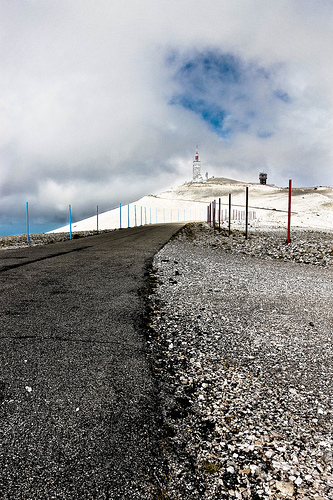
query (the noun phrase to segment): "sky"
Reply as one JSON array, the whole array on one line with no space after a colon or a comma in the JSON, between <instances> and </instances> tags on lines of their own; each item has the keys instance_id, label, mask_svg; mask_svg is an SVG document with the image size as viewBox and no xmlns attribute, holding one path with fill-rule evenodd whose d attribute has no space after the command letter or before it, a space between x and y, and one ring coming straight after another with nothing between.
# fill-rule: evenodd
<instances>
[{"instance_id":1,"label":"sky","mask_svg":"<svg viewBox=\"0 0 333 500\"><path fill-rule=\"evenodd\" d=\"M333 31L333 0L138 0L0 0L0 235L25 232L26 201L29 205L31 233L61 227L68 219L68 205L71 204L73 220L93 215L98 205L101 212L150 194L156 194L191 179L195 148L198 144L203 173L257 183L259 171L267 172L269 183L284 187L291 178L294 186L333 185L333 67L332 63Z\"/></svg>"}]
</instances>

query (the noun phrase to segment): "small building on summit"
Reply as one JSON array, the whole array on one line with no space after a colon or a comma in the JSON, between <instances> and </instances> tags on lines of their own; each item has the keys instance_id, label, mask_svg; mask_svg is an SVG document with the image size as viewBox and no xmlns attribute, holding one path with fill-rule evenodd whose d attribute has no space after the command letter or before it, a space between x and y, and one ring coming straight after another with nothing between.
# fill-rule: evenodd
<instances>
[{"instance_id":1,"label":"small building on summit","mask_svg":"<svg viewBox=\"0 0 333 500\"><path fill-rule=\"evenodd\" d=\"M193 162L193 176L192 183L202 183L204 182L202 177L201 174L201 161L199 160L198 145L196 148L195 158Z\"/></svg>"},{"instance_id":2,"label":"small building on summit","mask_svg":"<svg viewBox=\"0 0 333 500\"><path fill-rule=\"evenodd\" d=\"M263 172L262 171L259 175L260 184L265 185L266 185L267 181L267 174Z\"/></svg>"}]
</instances>

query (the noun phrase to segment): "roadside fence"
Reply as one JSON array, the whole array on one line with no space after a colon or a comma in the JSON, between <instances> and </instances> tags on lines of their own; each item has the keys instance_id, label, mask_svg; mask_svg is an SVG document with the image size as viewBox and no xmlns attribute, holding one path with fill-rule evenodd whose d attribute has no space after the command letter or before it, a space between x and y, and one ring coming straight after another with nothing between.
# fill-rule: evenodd
<instances>
[{"instance_id":1,"label":"roadside fence","mask_svg":"<svg viewBox=\"0 0 333 500\"><path fill-rule=\"evenodd\" d=\"M249 221L256 219L257 215L256 211L249 211L249 188L246 186L245 193L245 206L235 205L239 208L232 208L232 197L231 192L228 197L228 208L222 208L221 198L218 199L218 205L215 199L207 205L207 223L215 229L221 230L221 223L227 221L228 223L228 232L230 237L231 231L231 225L232 221L244 221L245 229L245 239L248 239L248 231ZM291 243L291 202L292 180L289 180L288 199L288 217L287 238L286 243ZM259 210L268 210L263 208Z\"/></svg>"},{"instance_id":2,"label":"roadside fence","mask_svg":"<svg viewBox=\"0 0 333 500\"><path fill-rule=\"evenodd\" d=\"M175 208L173 202L173 207L149 206L130 204L123 206L121 202L118 209L114 209L108 212L113 212L113 220L109 224L108 229L122 228L127 227L127 228L160 223L200 221L206 220L209 225L214 228L221 229L222 222L227 223L229 235L231 234L232 221L244 221L245 231L245 238L248 239L248 228L249 222L257 218L257 212L254 210L249 210L249 188L246 186L244 205L232 205L232 194L228 194L228 203L222 203L222 199L214 200L207 205L207 215L202 207L206 205L207 202L190 200L168 200L174 202L176 201L186 203L186 206ZM91 225L89 230L96 230L98 234L101 229L100 221L103 214L99 214L99 206L97 205L96 212L96 216L89 217ZM69 230L70 240L73 236L73 228L75 231L86 230L79 227L79 222L73 225L72 220L72 206L68 205ZM287 244L291 241L290 235L291 219L291 190L292 180L289 181L288 226ZM26 201L26 228L27 242L29 242L29 205ZM260 210L268 210L263 208L257 207ZM119 211L116 217L117 210Z\"/></svg>"}]
</instances>

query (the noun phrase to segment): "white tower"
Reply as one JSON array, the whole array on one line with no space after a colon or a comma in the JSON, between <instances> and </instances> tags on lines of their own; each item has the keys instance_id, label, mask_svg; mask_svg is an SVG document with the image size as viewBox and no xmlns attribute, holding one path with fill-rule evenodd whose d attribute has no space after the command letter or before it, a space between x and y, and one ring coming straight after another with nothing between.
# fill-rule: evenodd
<instances>
[{"instance_id":1,"label":"white tower","mask_svg":"<svg viewBox=\"0 0 333 500\"><path fill-rule=\"evenodd\" d=\"M201 174L201 163L199 159L198 148L198 146L196 146L196 151L195 158L193 162L193 177L192 182L195 183L202 183L203 181Z\"/></svg>"}]
</instances>

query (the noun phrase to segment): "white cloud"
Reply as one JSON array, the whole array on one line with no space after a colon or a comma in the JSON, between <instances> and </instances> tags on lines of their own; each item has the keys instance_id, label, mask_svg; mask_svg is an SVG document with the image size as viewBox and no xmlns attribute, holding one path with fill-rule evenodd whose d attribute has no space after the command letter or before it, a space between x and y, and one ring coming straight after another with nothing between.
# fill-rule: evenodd
<instances>
[{"instance_id":1,"label":"white cloud","mask_svg":"<svg viewBox=\"0 0 333 500\"><path fill-rule=\"evenodd\" d=\"M184 0L165 2L158 0L98 0L43 0L1 0L0 109L0 218L20 212L27 199L50 218L69 202L87 216L91 205L98 203L106 209L121 201L133 199L149 191L159 191L190 177L194 146L199 144L204 169L215 175L232 174L239 179L256 180L259 170L267 168L270 182L284 185L291 176L299 184L332 184L332 140L333 74L331 62L333 2L325 0L282 0L278 3L271 0L223 0ZM174 79L176 66L167 65L167 58L173 51L183 59L209 50L221 54L231 54L242 63L243 68L265 68L271 79L247 78L247 101L237 100L231 86L228 90L231 114L228 118L232 127L251 110L256 113L247 130L238 130L227 140L216 134L198 114L169 103L180 87ZM274 90L288 93L289 103L270 98ZM218 99L219 89L210 86L210 98Z\"/></svg>"}]
</instances>

